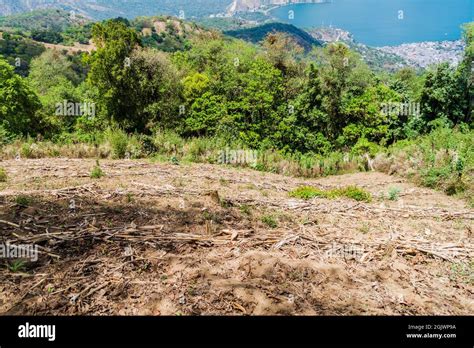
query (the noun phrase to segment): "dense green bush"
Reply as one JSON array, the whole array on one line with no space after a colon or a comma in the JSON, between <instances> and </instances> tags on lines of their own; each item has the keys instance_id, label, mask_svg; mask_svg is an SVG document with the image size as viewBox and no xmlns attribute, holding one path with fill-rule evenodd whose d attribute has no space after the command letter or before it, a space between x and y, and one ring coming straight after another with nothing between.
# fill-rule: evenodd
<instances>
[{"instance_id":1,"label":"dense green bush","mask_svg":"<svg viewBox=\"0 0 474 348\"><path fill-rule=\"evenodd\" d=\"M460 194L466 197L472 197L474 193L474 132L466 127L451 129L447 127L440 127L425 135L412 140L406 140L396 143L388 149L388 156L391 162L391 172L409 176L421 184L428 187L442 190L449 194Z\"/></svg>"},{"instance_id":2,"label":"dense green bush","mask_svg":"<svg viewBox=\"0 0 474 348\"><path fill-rule=\"evenodd\" d=\"M122 159L126 157L129 140L128 134L122 130L118 128L113 129L108 129L106 132L106 137L110 143L112 150L113 158L118 159Z\"/></svg>"}]
</instances>

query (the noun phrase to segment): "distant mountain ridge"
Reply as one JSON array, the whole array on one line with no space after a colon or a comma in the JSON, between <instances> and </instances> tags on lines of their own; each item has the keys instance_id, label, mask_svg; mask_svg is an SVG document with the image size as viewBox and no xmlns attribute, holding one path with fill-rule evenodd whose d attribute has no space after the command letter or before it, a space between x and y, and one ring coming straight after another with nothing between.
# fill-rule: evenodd
<instances>
[{"instance_id":1,"label":"distant mountain ridge","mask_svg":"<svg viewBox=\"0 0 474 348\"><path fill-rule=\"evenodd\" d=\"M189 0L0 0L0 16L6 16L41 9L49 9L53 8L68 11L74 11L85 16L95 19L101 19L119 17L133 18L139 16L164 14L177 16L181 15L187 18L198 17L206 17L213 13L224 12L232 0L194 0L190 2Z\"/></svg>"},{"instance_id":2,"label":"distant mountain ridge","mask_svg":"<svg viewBox=\"0 0 474 348\"><path fill-rule=\"evenodd\" d=\"M74 10L80 12L85 12L83 8L87 7L89 0L81 0L77 1L73 0L4 0L0 2L0 16L7 16L22 13L29 12L34 10L43 9L49 9L53 8L65 10Z\"/></svg>"}]
</instances>

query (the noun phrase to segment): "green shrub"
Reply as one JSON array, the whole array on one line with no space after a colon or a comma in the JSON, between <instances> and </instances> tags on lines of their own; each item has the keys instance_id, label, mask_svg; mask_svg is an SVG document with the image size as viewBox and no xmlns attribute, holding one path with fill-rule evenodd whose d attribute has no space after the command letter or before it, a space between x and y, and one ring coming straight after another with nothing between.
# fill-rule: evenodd
<instances>
[{"instance_id":1,"label":"green shrub","mask_svg":"<svg viewBox=\"0 0 474 348\"><path fill-rule=\"evenodd\" d=\"M455 168L454 168L457 173L459 177L461 177L465 168L465 160L464 162L463 158L458 158L458 159L455 164Z\"/></svg>"},{"instance_id":2,"label":"green shrub","mask_svg":"<svg viewBox=\"0 0 474 348\"><path fill-rule=\"evenodd\" d=\"M15 203L20 206L24 207L28 207L32 202L34 200L30 197L22 195L15 197Z\"/></svg>"},{"instance_id":3,"label":"green shrub","mask_svg":"<svg viewBox=\"0 0 474 348\"><path fill-rule=\"evenodd\" d=\"M110 143L112 148L112 155L114 159L122 159L126 156L129 139L127 134L123 130L119 128L109 128L106 132L106 137Z\"/></svg>"},{"instance_id":4,"label":"green shrub","mask_svg":"<svg viewBox=\"0 0 474 348\"><path fill-rule=\"evenodd\" d=\"M446 186L444 190L446 194L450 195L454 195L462 193L467 190L468 186L462 179L456 177L447 182Z\"/></svg>"},{"instance_id":5,"label":"green shrub","mask_svg":"<svg viewBox=\"0 0 474 348\"><path fill-rule=\"evenodd\" d=\"M264 215L263 217L262 215L261 221L266 225L271 228L276 228L278 227L278 223L275 218L271 215Z\"/></svg>"},{"instance_id":6,"label":"green shrub","mask_svg":"<svg viewBox=\"0 0 474 348\"><path fill-rule=\"evenodd\" d=\"M96 164L93 168L91 172L90 177L94 179L99 179L104 176L105 176L105 174L101 168L98 160L96 160Z\"/></svg>"},{"instance_id":7,"label":"green shrub","mask_svg":"<svg viewBox=\"0 0 474 348\"><path fill-rule=\"evenodd\" d=\"M327 192L308 186L302 186L289 193L290 197L303 199L308 200L317 197L321 197L326 198L327 196Z\"/></svg>"},{"instance_id":8,"label":"green shrub","mask_svg":"<svg viewBox=\"0 0 474 348\"><path fill-rule=\"evenodd\" d=\"M242 204L239 208L242 213L248 216L252 215L252 211L250 206L246 204Z\"/></svg>"},{"instance_id":9,"label":"green shrub","mask_svg":"<svg viewBox=\"0 0 474 348\"><path fill-rule=\"evenodd\" d=\"M0 146L3 145L10 143L14 138L14 136L7 131L4 126L0 124Z\"/></svg>"},{"instance_id":10,"label":"green shrub","mask_svg":"<svg viewBox=\"0 0 474 348\"><path fill-rule=\"evenodd\" d=\"M362 189L355 186L351 186L341 189L336 189L335 192L336 196L344 196L355 200L358 201L370 202L372 198L370 193Z\"/></svg>"},{"instance_id":11,"label":"green shrub","mask_svg":"<svg viewBox=\"0 0 474 348\"><path fill-rule=\"evenodd\" d=\"M5 169L0 167L0 182L6 182L7 180L7 174L5 170Z\"/></svg>"},{"instance_id":12,"label":"green shrub","mask_svg":"<svg viewBox=\"0 0 474 348\"><path fill-rule=\"evenodd\" d=\"M351 151L352 154L359 155L369 154L373 158L377 153L381 152L382 148L378 145L374 143L369 141L365 138L360 138L357 142L353 147Z\"/></svg>"},{"instance_id":13,"label":"green shrub","mask_svg":"<svg viewBox=\"0 0 474 348\"><path fill-rule=\"evenodd\" d=\"M131 159L136 159L144 157L146 154L144 148L144 144L142 138L138 135L133 135L128 138L125 156Z\"/></svg>"},{"instance_id":14,"label":"green shrub","mask_svg":"<svg viewBox=\"0 0 474 348\"><path fill-rule=\"evenodd\" d=\"M389 195L388 199L394 201L398 200L401 189L397 187L390 187L389 190L388 195Z\"/></svg>"},{"instance_id":15,"label":"green shrub","mask_svg":"<svg viewBox=\"0 0 474 348\"><path fill-rule=\"evenodd\" d=\"M425 169L421 171L421 176L422 184L427 187L432 188L438 188L442 186L442 183L446 181L452 175L452 171L450 167L446 166L447 167L432 167Z\"/></svg>"},{"instance_id":16,"label":"green shrub","mask_svg":"<svg viewBox=\"0 0 474 348\"><path fill-rule=\"evenodd\" d=\"M185 142L183 138L182 138L176 133L172 131L157 131L154 136L154 144L159 154L170 155L182 155L183 149Z\"/></svg>"},{"instance_id":17,"label":"green shrub","mask_svg":"<svg viewBox=\"0 0 474 348\"><path fill-rule=\"evenodd\" d=\"M318 197L330 199L334 199L342 197L345 197L359 201L371 202L371 197L370 193L362 189L355 186L350 186L343 188L339 188L331 190L324 191L319 189L307 186L297 188L289 193L290 197L298 198L306 200Z\"/></svg>"},{"instance_id":18,"label":"green shrub","mask_svg":"<svg viewBox=\"0 0 474 348\"><path fill-rule=\"evenodd\" d=\"M206 158L210 158L210 155L213 151L214 148L217 152L217 146L213 142L211 138L193 138L185 147L186 156L185 157L186 160L192 162L205 162Z\"/></svg>"},{"instance_id":19,"label":"green shrub","mask_svg":"<svg viewBox=\"0 0 474 348\"><path fill-rule=\"evenodd\" d=\"M33 152L30 143L22 143L20 151L21 157L26 158L32 158L33 156Z\"/></svg>"},{"instance_id":20,"label":"green shrub","mask_svg":"<svg viewBox=\"0 0 474 348\"><path fill-rule=\"evenodd\" d=\"M405 140L397 142L387 150L390 162L400 169L397 172L408 177L421 185L431 188L441 190L451 195L460 194L470 201L474 188L474 182L472 174L474 170L474 132L467 127L459 127L459 129L439 128L426 135L418 137L414 140Z\"/></svg>"}]
</instances>

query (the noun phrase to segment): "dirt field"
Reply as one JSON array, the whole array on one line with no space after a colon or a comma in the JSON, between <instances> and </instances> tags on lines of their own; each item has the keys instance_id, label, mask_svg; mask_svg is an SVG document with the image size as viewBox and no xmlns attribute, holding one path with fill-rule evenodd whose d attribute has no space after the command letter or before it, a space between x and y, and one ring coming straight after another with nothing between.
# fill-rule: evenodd
<instances>
[{"instance_id":1,"label":"dirt field","mask_svg":"<svg viewBox=\"0 0 474 348\"><path fill-rule=\"evenodd\" d=\"M462 201L431 190L417 187L399 178L378 173L360 173L313 180L297 179L244 169L209 165L178 165L153 163L149 161L102 161L101 166L106 176L99 179L89 178L94 160L46 159L38 160L2 161L0 165L7 170L9 182L0 184L0 232L4 243L39 244L41 253L38 262L30 262L19 272L0 266L0 314L61 315L190 315L213 314L238 315L375 315L474 314L473 255L473 211ZM347 199L331 200L318 198L306 201L289 197L288 192L304 184L326 189L340 186L357 185L369 191L374 197L370 204ZM394 202L386 197L391 187L401 188L400 198Z\"/></svg>"}]
</instances>

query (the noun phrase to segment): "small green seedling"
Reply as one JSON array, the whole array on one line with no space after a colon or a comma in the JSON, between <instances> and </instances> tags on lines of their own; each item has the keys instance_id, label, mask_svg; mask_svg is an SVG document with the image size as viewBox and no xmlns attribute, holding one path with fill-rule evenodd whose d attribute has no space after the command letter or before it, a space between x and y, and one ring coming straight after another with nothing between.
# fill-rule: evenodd
<instances>
[{"instance_id":1,"label":"small green seedling","mask_svg":"<svg viewBox=\"0 0 474 348\"><path fill-rule=\"evenodd\" d=\"M26 262L23 260L16 260L8 264L8 268L11 272L15 273L24 271L26 266Z\"/></svg>"},{"instance_id":2,"label":"small green seedling","mask_svg":"<svg viewBox=\"0 0 474 348\"><path fill-rule=\"evenodd\" d=\"M274 217L270 215L264 215L266 216L262 216L261 221L266 225L271 228L277 228L278 226L278 224Z\"/></svg>"},{"instance_id":3,"label":"small green seedling","mask_svg":"<svg viewBox=\"0 0 474 348\"><path fill-rule=\"evenodd\" d=\"M19 206L23 207L27 207L31 204L32 200L30 197L21 195L15 198L15 203Z\"/></svg>"},{"instance_id":4,"label":"small green seedling","mask_svg":"<svg viewBox=\"0 0 474 348\"><path fill-rule=\"evenodd\" d=\"M99 179L105 175L105 174L101 168L98 160L96 160L96 164L92 170L90 176L91 178L95 179Z\"/></svg>"},{"instance_id":5,"label":"small green seedling","mask_svg":"<svg viewBox=\"0 0 474 348\"><path fill-rule=\"evenodd\" d=\"M397 187L391 187L389 190L388 194L389 196L389 200L394 201L398 200L399 198L400 192L401 194L401 189Z\"/></svg>"}]
</instances>

